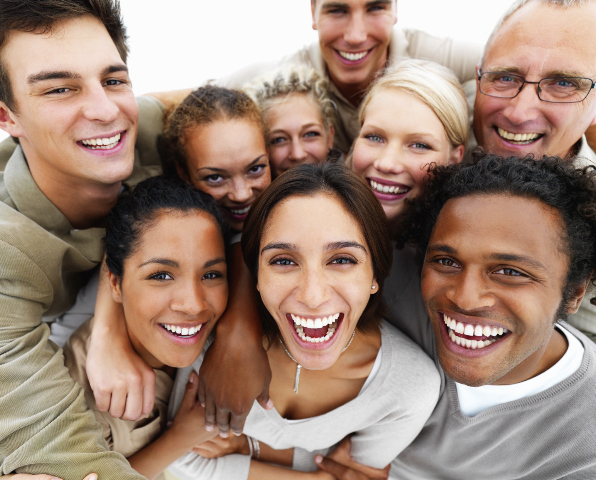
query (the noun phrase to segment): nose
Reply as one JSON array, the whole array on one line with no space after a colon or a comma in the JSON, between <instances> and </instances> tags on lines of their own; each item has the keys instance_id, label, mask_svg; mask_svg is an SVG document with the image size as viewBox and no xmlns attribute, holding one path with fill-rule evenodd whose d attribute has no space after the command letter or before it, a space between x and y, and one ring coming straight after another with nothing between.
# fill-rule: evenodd
<instances>
[{"instance_id":1,"label":"nose","mask_svg":"<svg viewBox=\"0 0 596 480\"><path fill-rule=\"evenodd\" d=\"M302 162L306 159L308 155L301 141L297 139L293 139L291 146L291 149L289 159L294 162Z\"/></svg>"},{"instance_id":2,"label":"nose","mask_svg":"<svg viewBox=\"0 0 596 480\"><path fill-rule=\"evenodd\" d=\"M233 201L239 203L244 203L251 199L252 195L252 188L249 182L244 179L236 179L232 184L232 188L228 194L228 198Z\"/></svg>"},{"instance_id":3,"label":"nose","mask_svg":"<svg viewBox=\"0 0 596 480\"><path fill-rule=\"evenodd\" d=\"M306 270L302 273L299 285L296 291L296 299L310 309L316 309L325 303L328 299L328 286L324 274L318 269L305 266Z\"/></svg>"},{"instance_id":4,"label":"nose","mask_svg":"<svg viewBox=\"0 0 596 480\"><path fill-rule=\"evenodd\" d=\"M193 279L189 279L178 285L174 298L171 300L170 305L171 310L191 316L197 316L207 308L207 302L205 301L203 289L201 287L200 283Z\"/></svg>"},{"instance_id":5,"label":"nose","mask_svg":"<svg viewBox=\"0 0 596 480\"><path fill-rule=\"evenodd\" d=\"M367 34L365 21L364 17L362 13L358 12L351 15L350 19L345 31L344 35L344 39L348 44L356 46L365 42L367 38Z\"/></svg>"},{"instance_id":6,"label":"nose","mask_svg":"<svg viewBox=\"0 0 596 480\"><path fill-rule=\"evenodd\" d=\"M84 97L83 112L86 119L92 121L98 121L104 123L109 123L114 121L117 119L119 112L119 108L108 96L105 90L101 84L98 84L89 89Z\"/></svg>"},{"instance_id":7,"label":"nose","mask_svg":"<svg viewBox=\"0 0 596 480\"><path fill-rule=\"evenodd\" d=\"M508 104L504 112L507 119L514 125L520 125L526 122L534 120L539 116L539 109L543 103L538 97L537 92L538 85L530 84L525 84L520 92L516 97L507 100Z\"/></svg>"},{"instance_id":8,"label":"nose","mask_svg":"<svg viewBox=\"0 0 596 480\"><path fill-rule=\"evenodd\" d=\"M486 281L480 272L476 273L464 270L460 274L453 277L453 283L447 291L446 297L461 309L467 311L472 311L480 309L489 308L494 306L495 300L493 296L488 290L486 285Z\"/></svg>"},{"instance_id":9,"label":"nose","mask_svg":"<svg viewBox=\"0 0 596 480\"><path fill-rule=\"evenodd\" d=\"M388 146L381 152L373 164L374 168L382 172L390 174L398 174L404 171L404 163L401 152L396 148Z\"/></svg>"}]
</instances>

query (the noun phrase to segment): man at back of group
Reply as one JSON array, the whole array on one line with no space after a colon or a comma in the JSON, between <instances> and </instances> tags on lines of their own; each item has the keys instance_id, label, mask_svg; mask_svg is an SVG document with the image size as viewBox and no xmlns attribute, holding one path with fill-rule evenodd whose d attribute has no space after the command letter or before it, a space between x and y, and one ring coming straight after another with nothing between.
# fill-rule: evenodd
<instances>
[{"instance_id":1,"label":"man at back of group","mask_svg":"<svg viewBox=\"0 0 596 480\"><path fill-rule=\"evenodd\" d=\"M593 91L596 79L596 50L592 47L596 42L596 2L589 0L518 0L509 9L495 28L487 43L478 71L474 104L473 131L478 144L487 151L504 156L555 155L562 157L577 157L575 165L596 164L596 155L588 145L583 133L596 123L596 95ZM596 308L585 300L576 314L570 317L569 322L596 340Z\"/></svg>"},{"instance_id":2,"label":"man at back of group","mask_svg":"<svg viewBox=\"0 0 596 480\"><path fill-rule=\"evenodd\" d=\"M346 154L359 132L358 107L369 86L383 69L402 58L411 57L432 60L452 69L462 82L475 78L475 70L481 51L480 46L447 38L438 38L421 31L403 29L395 25L397 21L397 0L311 0L312 26L318 32L319 40L278 61L250 65L229 76L217 80L217 84L229 88L239 88L260 74L287 63L304 65L313 68L323 77L329 80L329 95L337 109L338 123L335 127L334 146ZM159 93L152 94L167 104L179 101L191 91L182 90L177 92Z\"/></svg>"},{"instance_id":3,"label":"man at back of group","mask_svg":"<svg viewBox=\"0 0 596 480\"><path fill-rule=\"evenodd\" d=\"M121 454L109 451L93 414L87 410L82 388L74 383L64 366L62 351L48 342L49 328L40 322L42 315L54 315L68 309L90 270L100 263L103 255L103 221L124 187L156 173L157 167L142 167L135 145L139 108L132 92L126 64L127 49L125 32L117 0L39 0L32 2L1 0L0 5L0 127L20 142L0 175L0 431L0 475L15 471L56 475L68 479L79 480L90 472L97 472L101 478L137 479L142 477L134 472ZM161 123L162 109L156 105L153 116Z\"/></svg>"}]
</instances>

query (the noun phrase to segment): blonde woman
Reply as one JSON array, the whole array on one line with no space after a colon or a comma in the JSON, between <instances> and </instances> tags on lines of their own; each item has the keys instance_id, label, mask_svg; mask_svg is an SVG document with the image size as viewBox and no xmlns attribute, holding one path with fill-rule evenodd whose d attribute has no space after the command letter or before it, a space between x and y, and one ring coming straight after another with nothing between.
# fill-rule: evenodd
<instances>
[{"instance_id":1,"label":"blonde woman","mask_svg":"<svg viewBox=\"0 0 596 480\"><path fill-rule=\"evenodd\" d=\"M383 207L391 227L395 226L408 204L405 200L410 200L420 195L427 179L427 165L457 163L462 160L468 133L468 107L462 87L452 71L433 62L409 59L401 62L391 68L373 84L362 103L359 118L361 129L348 160L349 165L368 182Z\"/></svg>"},{"instance_id":2,"label":"blonde woman","mask_svg":"<svg viewBox=\"0 0 596 480\"><path fill-rule=\"evenodd\" d=\"M314 69L297 65L289 65L280 69L269 72L257 78L243 88L261 107L266 130L266 140L272 172L274 178L290 168L305 163L321 163L327 159L333 144L334 136L335 106L328 96L328 81L319 76Z\"/></svg>"}]
</instances>

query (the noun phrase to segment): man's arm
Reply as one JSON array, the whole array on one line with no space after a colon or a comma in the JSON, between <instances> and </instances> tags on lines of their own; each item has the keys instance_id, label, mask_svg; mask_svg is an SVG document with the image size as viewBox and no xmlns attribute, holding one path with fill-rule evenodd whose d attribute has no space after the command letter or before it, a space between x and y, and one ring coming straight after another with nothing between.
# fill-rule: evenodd
<instances>
[{"instance_id":1,"label":"man's arm","mask_svg":"<svg viewBox=\"0 0 596 480\"><path fill-rule=\"evenodd\" d=\"M50 474L68 480L79 480L91 472L97 472L100 478L141 479L119 453L109 451L93 414L87 409L82 388L71 379L64 365L63 351L48 341L49 327L41 322L41 317L51 302L53 290L46 273L28 256L5 240L0 240L0 342L0 409L2 420L0 424L0 474L16 473Z\"/></svg>"}]
</instances>

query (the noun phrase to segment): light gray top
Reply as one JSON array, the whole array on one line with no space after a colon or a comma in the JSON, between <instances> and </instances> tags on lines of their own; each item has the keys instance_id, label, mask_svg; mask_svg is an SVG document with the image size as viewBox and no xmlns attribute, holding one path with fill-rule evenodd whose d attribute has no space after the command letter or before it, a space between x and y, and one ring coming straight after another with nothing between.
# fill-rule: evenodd
<instances>
[{"instance_id":1,"label":"light gray top","mask_svg":"<svg viewBox=\"0 0 596 480\"><path fill-rule=\"evenodd\" d=\"M430 358L403 334L387 323L382 322L382 355L380 369L372 381L355 399L328 413L299 422L287 422L276 410L266 411L256 402L247 418L244 433L276 449L294 448L294 470L315 471L314 456L318 453L326 454L347 435L356 432L352 438L352 455L355 460L363 464L378 468L384 467L417 436L435 406L439 390L439 375ZM209 478L227 480L247 480L250 462L249 456L231 455L217 459L206 459L194 454L188 454L170 467L169 471L181 479ZM180 405L188 377L192 368L198 371L202 362L202 355L190 368L179 370L170 402L171 417Z\"/></svg>"},{"instance_id":2,"label":"light gray top","mask_svg":"<svg viewBox=\"0 0 596 480\"><path fill-rule=\"evenodd\" d=\"M549 480L561 479L594 480L596 475L596 378L595 345L585 336L565 322L559 322L581 342L585 350L582 364L575 373L551 388L532 396L492 407L474 417L467 417L460 411L456 385L440 368L442 385L439 402L420 434L392 463L390 478L404 480L440 479L445 480L495 480L522 479ZM427 313L421 314L423 306L419 285L418 266L411 248L395 252L392 273L386 284L386 299L391 301L387 319L402 329L426 351L434 355L435 341Z\"/></svg>"}]
</instances>

